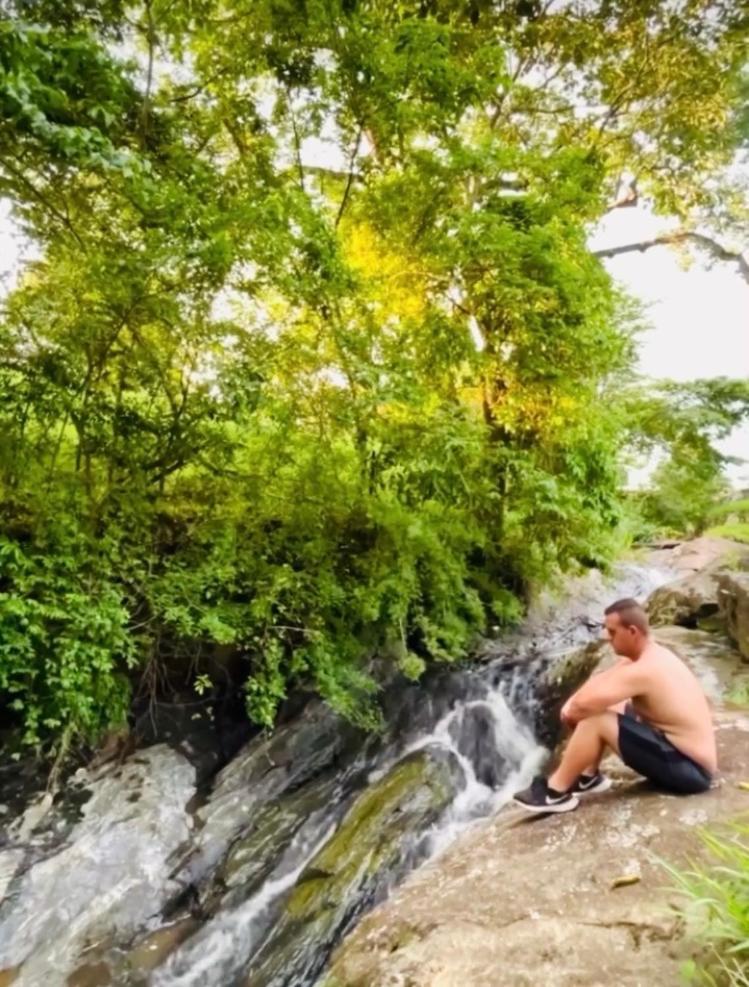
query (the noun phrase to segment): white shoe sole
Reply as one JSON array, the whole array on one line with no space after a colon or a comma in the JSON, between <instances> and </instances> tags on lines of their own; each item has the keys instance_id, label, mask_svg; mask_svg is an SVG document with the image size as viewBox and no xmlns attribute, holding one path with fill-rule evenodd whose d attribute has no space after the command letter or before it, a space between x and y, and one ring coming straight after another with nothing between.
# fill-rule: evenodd
<instances>
[{"instance_id":1,"label":"white shoe sole","mask_svg":"<svg viewBox=\"0 0 749 987\"><path fill-rule=\"evenodd\" d=\"M578 797L583 797L594 794L599 794L609 790L613 784L612 780L605 776L598 784L589 788L582 790L578 790L573 793Z\"/></svg>"},{"instance_id":2,"label":"white shoe sole","mask_svg":"<svg viewBox=\"0 0 749 987\"><path fill-rule=\"evenodd\" d=\"M529 812L537 814L562 813L572 811L578 808L579 802L578 797L574 796L571 799L549 805L532 805L517 799L513 798L513 802Z\"/></svg>"}]
</instances>

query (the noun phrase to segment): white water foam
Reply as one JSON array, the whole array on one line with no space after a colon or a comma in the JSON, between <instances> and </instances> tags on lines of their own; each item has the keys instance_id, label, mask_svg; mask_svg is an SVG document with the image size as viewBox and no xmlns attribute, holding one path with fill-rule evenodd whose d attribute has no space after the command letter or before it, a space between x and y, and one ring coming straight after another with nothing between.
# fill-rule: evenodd
<instances>
[{"instance_id":1,"label":"white water foam","mask_svg":"<svg viewBox=\"0 0 749 987\"><path fill-rule=\"evenodd\" d=\"M275 876L265 881L260 891L234 910L220 912L203 927L200 932L172 955L165 965L156 971L150 981L152 987L214 987L246 967L252 955L266 931L264 919L273 903L294 885L308 863L336 831L336 823L331 822L320 832L320 821L312 818L304 833L296 835L275 872Z\"/></svg>"},{"instance_id":2,"label":"white water foam","mask_svg":"<svg viewBox=\"0 0 749 987\"><path fill-rule=\"evenodd\" d=\"M459 704L438 722L432 733L419 738L410 745L408 752L436 744L452 752L458 761L462 770L465 784L441 820L428 834L429 857L439 855L468 827L496 813L509 802L514 792L526 786L548 756L548 751L536 741L528 726L519 721L508 705L501 684L484 697ZM508 775L497 789L492 787L478 779L473 762L459 750L450 728L458 724L472 709L483 708L491 717L496 748L510 767Z\"/></svg>"}]
</instances>

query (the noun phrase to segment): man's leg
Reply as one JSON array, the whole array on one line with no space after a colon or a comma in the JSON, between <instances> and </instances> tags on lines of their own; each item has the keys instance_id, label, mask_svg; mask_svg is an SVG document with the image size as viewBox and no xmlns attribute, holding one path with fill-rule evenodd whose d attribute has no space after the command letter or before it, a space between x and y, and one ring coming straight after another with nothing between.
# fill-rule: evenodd
<instances>
[{"instance_id":1,"label":"man's leg","mask_svg":"<svg viewBox=\"0 0 749 987\"><path fill-rule=\"evenodd\" d=\"M596 762L590 764L583 770L582 774L591 777L595 776L599 770L601 757L603 756L604 751L602 748L601 754ZM609 707L609 711L614 713L625 714L628 704L628 700L624 700L621 702Z\"/></svg>"},{"instance_id":2,"label":"man's leg","mask_svg":"<svg viewBox=\"0 0 749 987\"><path fill-rule=\"evenodd\" d=\"M576 727L565 749L561 762L556 770L547 780L547 785L558 792L567 792L582 773L589 772L593 765L596 771L606 745L619 754L618 739L618 714L610 710L581 721Z\"/></svg>"}]
</instances>

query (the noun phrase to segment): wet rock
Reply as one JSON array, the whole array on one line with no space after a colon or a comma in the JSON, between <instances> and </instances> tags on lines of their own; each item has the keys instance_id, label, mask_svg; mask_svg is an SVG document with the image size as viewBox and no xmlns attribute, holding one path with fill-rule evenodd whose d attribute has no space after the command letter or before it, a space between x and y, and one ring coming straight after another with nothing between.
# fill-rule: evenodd
<instances>
[{"instance_id":1,"label":"wet rock","mask_svg":"<svg viewBox=\"0 0 749 987\"><path fill-rule=\"evenodd\" d=\"M41 983L52 983L49 970L54 970L60 983L80 965L79 956L90 943L115 937L126 940L138 932L150 917L157 915L171 891L169 881L170 857L189 836L191 821L184 808L195 789L195 771L179 753L158 745L127 760L120 769L91 784L91 796L82 809L83 818L68 832L65 844L41 861L19 868L0 907L0 968L19 966L18 987L36 987Z\"/></svg>"},{"instance_id":2,"label":"wet rock","mask_svg":"<svg viewBox=\"0 0 749 987\"><path fill-rule=\"evenodd\" d=\"M457 750L473 764L477 779L490 788L498 789L507 776L509 769L507 763L498 747L496 732L496 722L490 708L484 702L474 702L466 706L461 716L450 725L450 733L456 745Z\"/></svg>"},{"instance_id":3,"label":"wet rock","mask_svg":"<svg viewBox=\"0 0 749 987\"><path fill-rule=\"evenodd\" d=\"M643 600L657 587L674 576L669 567L669 553L662 553L664 557L648 567L628 562L618 563L607 577L596 570L590 570L584 575L566 580L564 586L542 591L531 604L526 618L516 630L504 632L498 640L484 642L477 652L477 659L509 663L526 662L535 658L568 653L577 648L583 647L600 634L604 621L604 608L618 598L628 597Z\"/></svg>"},{"instance_id":4,"label":"wet rock","mask_svg":"<svg viewBox=\"0 0 749 987\"><path fill-rule=\"evenodd\" d=\"M338 796L336 775L328 775L280 798L269 801L258 810L247 829L233 845L218 869L215 878L202 895L204 912L213 913L220 907L231 907L241 900L249 897L271 873L291 841L311 814L319 811Z\"/></svg>"},{"instance_id":5,"label":"wet rock","mask_svg":"<svg viewBox=\"0 0 749 987\"><path fill-rule=\"evenodd\" d=\"M406 682L395 682L384 694L382 700L383 713L387 725L386 744L393 744L399 747L407 745L414 736L427 734L459 701L481 696L485 691L485 687L463 668L452 668L436 667L428 670L418 683Z\"/></svg>"},{"instance_id":6,"label":"wet rock","mask_svg":"<svg viewBox=\"0 0 749 987\"><path fill-rule=\"evenodd\" d=\"M198 925L198 921L189 915L176 921L160 927L150 933L136 944L128 953L122 969L134 972L135 976L149 972L164 962L174 949L190 935L194 932Z\"/></svg>"},{"instance_id":7,"label":"wet rock","mask_svg":"<svg viewBox=\"0 0 749 987\"><path fill-rule=\"evenodd\" d=\"M712 616L718 612L718 578L715 572L701 572L685 576L678 580L656 589L647 600L646 608L652 625L679 625L689 627L696 627L700 621Z\"/></svg>"},{"instance_id":8,"label":"wet rock","mask_svg":"<svg viewBox=\"0 0 749 987\"><path fill-rule=\"evenodd\" d=\"M307 865L285 903L271 935L253 962L246 987L290 987L294 985L312 983L337 939L367 907L383 895L388 885L400 875L408 859L419 853L419 837L436 821L451 802L460 783L460 769L455 756L442 750L428 748L409 755L357 798L335 834Z\"/></svg>"},{"instance_id":9,"label":"wet rock","mask_svg":"<svg viewBox=\"0 0 749 987\"><path fill-rule=\"evenodd\" d=\"M32 804L38 802L45 794L48 772L38 758L26 755L18 761L14 760L9 752L0 758L0 791L4 808L0 830L0 848L17 841L17 821ZM0 734L0 750L4 751L6 737Z\"/></svg>"},{"instance_id":10,"label":"wet rock","mask_svg":"<svg viewBox=\"0 0 749 987\"><path fill-rule=\"evenodd\" d=\"M87 963L76 969L65 981L65 987L110 987L113 983L112 976L112 972L107 964L103 962Z\"/></svg>"},{"instance_id":11,"label":"wet rock","mask_svg":"<svg viewBox=\"0 0 749 987\"><path fill-rule=\"evenodd\" d=\"M5 850L0 852L0 904L4 900L6 892L21 864L24 858L25 854L23 849L18 848Z\"/></svg>"},{"instance_id":12,"label":"wet rock","mask_svg":"<svg viewBox=\"0 0 749 987\"><path fill-rule=\"evenodd\" d=\"M253 728L241 703L230 703L227 699L195 700L194 694L188 694L180 701L150 703L136 715L132 736L140 748L165 743L178 749L195 766L197 784L201 786L226 764L251 737Z\"/></svg>"},{"instance_id":13,"label":"wet rock","mask_svg":"<svg viewBox=\"0 0 749 987\"><path fill-rule=\"evenodd\" d=\"M566 700L590 675L599 664L606 650L606 641L596 640L585 646L546 662L542 666L534 682L535 700L533 707L535 732L541 743L550 748L554 748L561 738L562 728L559 716L562 706Z\"/></svg>"},{"instance_id":14,"label":"wet rock","mask_svg":"<svg viewBox=\"0 0 749 987\"><path fill-rule=\"evenodd\" d=\"M726 621L728 633L735 642L744 660L749 662L749 573L739 572L722 573L719 579L719 604Z\"/></svg>"},{"instance_id":15,"label":"wet rock","mask_svg":"<svg viewBox=\"0 0 749 987\"><path fill-rule=\"evenodd\" d=\"M205 804L196 812L201 828L189 857L175 875L182 884L196 884L202 881L223 857L234 840L245 831L262 805L286 792L295 790L311 779L333 767L343 767L352 763L364 743L363 735L351 728L322 703L312 703L299 718L279 728L271 734L254 737L217 776L213 789Z\"/></svg>"}]
</instances>

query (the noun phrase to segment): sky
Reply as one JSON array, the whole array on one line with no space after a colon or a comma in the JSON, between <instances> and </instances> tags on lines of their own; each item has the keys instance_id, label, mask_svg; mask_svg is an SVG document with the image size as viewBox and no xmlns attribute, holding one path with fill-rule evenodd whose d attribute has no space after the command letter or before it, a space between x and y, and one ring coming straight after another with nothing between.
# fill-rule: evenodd
<instances>
[{"instance_id":1,"label":"sky","mask_svg":"<svg viewBox=\"0 0 749 987\"><path fill-rule=\"evenodd\" d=\"M667 378L683 381L714 376L749 377L749 284L742 279L734 265L718 262L710 265L710 259L698 254L689 269L685 269L678 253L666 247L658 247L643 253L633 253L606 260L609 271L633 295L643 301L650 328L639 339L639 372L645 376L656 379ZM647 239L670 228L668 220L654 216L643 206L612 211L594 232L590 242L593 250ZM23 241L13 223L7 201L0 199L0 293L7 291L24 262L34 255L33 247ZM749 460L749 422L720 445L724 453ZM748 463L728 467L728 477L736 487L749 487L749 467ZM630 472L629 484L638 485L646 480L649 467Z\"/></svg>"},{"instance_id":2,"label":"sky","mask_svg":"<svg viewBox=\"0 0 749 987\"><path fill-rule=\"evenodd\" d=\"M749 377L749 284L742 279L735 264L712 261L702 254L693 253L692 265L686 270L677 252L667 247L657 247L647 251L622 255L605 261L608 270L633 295L643 301L650 328L639 339L639 371L646 377L685 381L716 376ZM598 249L649 239L672 228L674 223L655 216L645 207L617 209L608 215L591 238L591 247ZM722 452L749 460L749 422L745 424L719 445ZM749 467L748 463L727 468L727 473L734 486L749 487ZM635 470L629 481L638 484L648 473Z\"/></svg>"}]
</instances>

